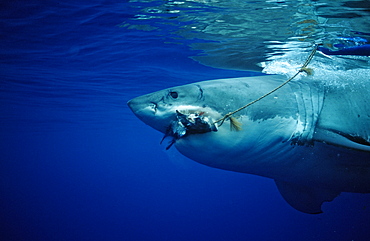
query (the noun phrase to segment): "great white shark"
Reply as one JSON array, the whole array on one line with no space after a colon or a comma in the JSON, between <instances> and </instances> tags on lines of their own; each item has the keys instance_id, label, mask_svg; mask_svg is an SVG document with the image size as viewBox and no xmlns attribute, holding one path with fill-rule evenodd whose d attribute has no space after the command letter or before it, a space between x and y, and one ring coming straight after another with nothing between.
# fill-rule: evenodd
<instances>
[{"instance_id":1,"label":"great white shark","mask_svg":"<svg viewBox=\"0 0 370 241\"><path fill-rule=\"evenodd\" d=\"M345 81L345 85L330 85L309 76L294 80L265 98L233 115L234 120L241 124L241 130L230 129L230 117L223 122L214 123L227 114L260 97L285 81L287 77L278 75L266 75L264 76L210 80L171 88L134 98L127 103L135 115L146 124L172 138L172 143L180 153L195 161L208 166L237 172L253 174L274 179L283 198L294 208L302 212L313 214L322 212L321 206L323 202L331 201L342 192L370 193L370 81L357 82Z\"/></svg>"}]
</instances>

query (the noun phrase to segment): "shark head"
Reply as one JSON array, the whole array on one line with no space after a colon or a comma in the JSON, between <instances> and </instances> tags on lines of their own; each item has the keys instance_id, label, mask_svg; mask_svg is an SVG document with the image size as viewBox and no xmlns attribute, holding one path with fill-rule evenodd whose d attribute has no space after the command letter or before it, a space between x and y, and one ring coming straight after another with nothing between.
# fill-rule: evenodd
<instances>
[{"instance_id":1,"label":"shark head","mask_svg":"<svg viewBox=\"0 0 370 241\"><path fill-rule=\"evenodd\" d=\"M206 165L229 170L248 172L250 167L258 163L257 160L265 160L273 152L283 153L282 143L292 141L303 132L303 127L298 117L295 98L291 94L281 93L285 98L279 101L280 95L271 96L264 102L233 115L235 121L241 125L241 130L237 131L232 129L230 117L223 122L219 120L227 114L256 99L276 85L275 79L269 86L268 81L260 82L261 77L255 78L243 78L207 81L175 87L140 96L129 101L128 105L136 116L146 124L172 138L167 149L173 145L184 155L196 161ZM245 165L241 163L250 161L251 165ZM294 99L286 101L285 97ZM292 146L284 144L288 149Z\"/></svg>"},{"instance_id":2,"label":"shark head","mask_svg":"<svg viewBox=\"0 0 370 241\"><path fill-rule=\"evenodd\" d=\"M146 124L159 131L166 134L171 126L172 122L178 122L185 124L182 120L186 114L188 122L192 119L200 119L203 121L208 121L211 125L211 120L222 116L217 111L207 106L204 100L203 91L199 85L187 85L172 88L137 97L129 101L128 105L135 115Z\"/></svg>"},{"instance_id":3,"label":"shark head","mask_svg":"<svg viewBox=\"0 0 370 241\"><path fill-rule=\"evenodd\" d=\"M221 116L221 114L209 107L205 105L202 87L195 85L187 85L164 90L138 97L133 99L128 102L128 105L138 118L148 125L165 134L164 139L167 137L173 137L172 141L167 148L168 149L179 139L194 134L200 134L217 131L217 124L213 121L217 118Z\"/></svg>"}]
</instances>

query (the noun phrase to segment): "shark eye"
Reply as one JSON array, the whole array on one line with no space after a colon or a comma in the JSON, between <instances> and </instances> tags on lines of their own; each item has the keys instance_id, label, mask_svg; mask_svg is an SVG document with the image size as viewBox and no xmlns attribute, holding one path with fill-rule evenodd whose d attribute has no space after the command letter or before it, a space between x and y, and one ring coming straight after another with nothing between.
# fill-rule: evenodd
<instances>
[{"instance_id":1,"label":"shark eye","mask_svg":"<svg viewBox=\"0 0 370 241\"><path fill-rule=\"evenodd\" d=\"M169 94L173 99L177 99L178 97L178 93L176 92L170 92Z\"/></svg>"}]
</instances>

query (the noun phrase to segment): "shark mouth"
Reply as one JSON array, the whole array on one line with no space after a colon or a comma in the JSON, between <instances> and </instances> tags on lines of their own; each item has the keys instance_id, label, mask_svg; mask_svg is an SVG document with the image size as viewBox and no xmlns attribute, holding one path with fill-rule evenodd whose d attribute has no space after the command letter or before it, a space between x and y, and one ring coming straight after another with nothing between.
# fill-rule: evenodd
<instances>
[{"instance_id":1,"label":"shark mouth","mask_svg":"<svg viewBox=\"0 0 370 241\"><path fill-rule=\"evenodd\" d=\"M210 132L217 131L217 124L215 124L211 118L205 115L205 112L200 112L188 113L184 114L176 110L176 120L171 123L167 129L165 134L160 143L162 144L163 140L169 137L173 137L169 144L166 148L166 150L170 149L173 144L179 139L187 136L193 134L201 134Z\"/></svg>"}]
</instances>

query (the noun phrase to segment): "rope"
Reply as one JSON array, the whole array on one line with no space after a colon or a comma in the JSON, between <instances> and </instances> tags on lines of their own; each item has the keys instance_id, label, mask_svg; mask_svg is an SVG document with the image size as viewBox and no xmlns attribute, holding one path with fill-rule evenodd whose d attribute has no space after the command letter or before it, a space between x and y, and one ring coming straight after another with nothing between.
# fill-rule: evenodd
<instances>
[{"instance_id":1,"label":"rope","mask_svg":"<svg viewBox=\"0 0 370 241\"><path fill-rule=\"evenodd\" d=\"M230 119L232 115L240 111L257 102L271 94L279 89L288 83L292 80L299 74L302 72L307 72L305 73L310 74L310 70L307 68L306 68L308 64L309 64L316 52L318 47L318 45L315 45L309 56L306 60L302 67L301 67L297 73L296 73L291 77L283 83L274 89L264 95L249 103L232 112L230 112L223 117L215 121L213 124L220 122L222 122L218 125L220 126L223 124L226 119Z\"/></svg>"}]
</instances>

